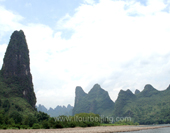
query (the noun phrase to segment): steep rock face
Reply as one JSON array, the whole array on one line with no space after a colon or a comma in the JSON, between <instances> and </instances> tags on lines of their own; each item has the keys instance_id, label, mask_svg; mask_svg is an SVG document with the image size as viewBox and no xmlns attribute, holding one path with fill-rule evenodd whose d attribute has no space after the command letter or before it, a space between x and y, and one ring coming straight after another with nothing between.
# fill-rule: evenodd
<instances>
[{"instance_id":1,"label":"steep rock face","mask_svg":"<svg viewBox=\"0 0 170 133\"><path fill-rule=\"evenodd\" d=\"M76 92L75 105L73 109L73 116L74 114L83 113L91 113L89 112L95 113L101 115L111 115L113 112L114 107L114 103L110 98L107 91L103 90L100 86L101 85L95 84L91 90L90 90L88 94L87 94L81 89L81 90L82 91L77 91L80 90L80 88L78 89L76 86ZM81 94L79 93L81 92Z\"/></svg>"},{"instance_id":2,"label":"steep rock face","mask_svg":"<svg viewBox=\"0 0 170 133\"><path fill-rule=\"evenodd\" d=\"M95 112L99 114L101 114L102 111L104 111L102 112L106 112L108 109L108 113L109 111L112 112L114 107L114 103L110 98L108 92L101 88L102 87L98 84L95 84L91 90L89 91L88 95L88 99L93 99L92 108L91 110L90 108L90 112ZM101 111L101 112L98 110L102 109L104 110L102 110ZM94 105L94 109L93 107Z\"/></svg>"},{"instance_id":3,"label":"steep rock face","mask_svg":"<svg viewBox=\"0 0 170 133\"><path fill-rule=\"evenodd\" d=\"M84 91L80 86L77 86L76 88L75 95L76 93L75 101L75 105L73 106L76 106L83 97L87 95Z\"/></svg>"},{"instance_id":4,"label":"steep rock face","mask_svg":"<svg viewBox=\"0 0 170 133\"><path fill-rule=\"evenodd\" d=\"M80 105L82 100L86 95L87 97L87 95L82 88L83 87L77 86L75 90L75 100L74 107L72 111L72 115L76 114L77 110L78 107L79 109L79 103Z\"/></svg>"},{"instance_id":5,"label":"steep rock face","mask_svg":"<svg viewBox=\"0 0 170 133\"><path fill-rule=\"evenodd\" d=\"M6 51L2 68L3 76L6 78L8 78L12 76L22 77L26 75L30 75L29 58L29 53L27 45L23 31L15 31L12 35L8 46Z\"/></svg>"},{"instance_id":6,"label":"steep rock face","mask_svg":"<svg viewBox=\"0 0 170 133\"><path fill-rule=\"evenodd\" d=\"M32 107L35 107L36 99L33 87L32 78L32 76L30 72L30 65L29 52L27 44L24 33L21 29L20 31L14 31L14 33L12 35L6 51L1 72L5 82L10 85L15 86L14 88L16 89L11 90L11 94L12 93L18 96L25 98Z\"/></svg>"},{"instance_id":7,"label":"steep rock face","mask_svg":"<svg viewBox=\"0 0 170 133\"><path fill-rule=\"evenodd\" d=\"M120 116L124 113L125 109L124 107L129 103L129 101L137 99L136 98L136 97L129 89L126 91L121 90L118 95L118 97L115 103L115 106L114 113L116 116Z\"/></svg>"}]
</instances>

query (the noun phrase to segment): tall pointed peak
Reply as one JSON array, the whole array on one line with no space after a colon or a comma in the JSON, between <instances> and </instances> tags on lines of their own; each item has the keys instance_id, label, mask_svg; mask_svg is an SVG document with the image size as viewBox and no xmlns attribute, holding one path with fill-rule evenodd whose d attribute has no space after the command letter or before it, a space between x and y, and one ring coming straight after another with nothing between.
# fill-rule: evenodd
<instances>
[{"instance_id":1,"label":"tall pointed peak","mask_svg":"<svg viewBox=\"0 0 170 133\"><path fill-rule=\"evenodd\" d=\"M19 31L14 31L11 36L3 61L3 65L2 68L1 73L4 79L7 84L15 84L15 90L14 92L14 87L11 91L11 93L15 93L18 96L25 98L32 107L35 107L36 99L33 87L32 78L32 76L30 72L30 65L29 52L25 36L23 31L21 30Z\"/></svg>"},{"instance_id":2,"label":"tall pointed peak","mask_svg":"<svg viewBox=\"0 0 170 133\"><path fill-rule=\"evenodd\" d=\"M98 84L96 84L92 87L95 88L100 88L102 87Z\"/></svg>"},{"instance_id":3,"label":"tall pointed peak","mask_svg":"<svg viewBox=\"0 0 170 133\"><path fill-rule=\"evenodd\" d=\"M152 85L148 84L146 84L144 88L144 91L149 91L156 90Z\"/></svg>"},{"instance_id":4,"label":"tall pointed peak","mask_svg":"<svg viewBox=\"0 0 170 133\"><path fill-rule=\"evenodd\" d=\"M126 92L128 93L132 93L133 94L131 90L129 89L127 89Z\"/></svg>"},{"instance_id":5,"label":"tall pointed peak","mask_svg":"<svg viewBox=\"0 0 170 133\"><path fill-rule=\"evenodd\" d=\"M76 95L79 95L84 96L86 94L82 88L81 86L77 86L76 89Z\"/></svg>"},{"instance_id":6,"label":"tall pointed peak","mask_svg":"<svg viewBox=\"0 0 170 133\"><path fill-rule=\"evenodd\" d=\"M128 89L129 90L123 91L125 90L120 90L120 92L119 92L117 100L120 99L130 99L135 97L135 96L132 92L132 91Z\"/></svg>"},{"instance_id":7,"label":"tall pointed peak","mask_svg":"<svg viewBox=\"0 0 170 133\"><path fill-rule=\"evenodd\" d=\"M21 77L26 75L30 75L30 67L29 52L27 44L24 33L21 29L20 31L14 31L12 35L11 34L11 38L7 48L3 62L2 71L2 73L5 79L6 78L13 76L16 76Z\"/></svg>"},{"instance_id":8,"label":"tall pointed peak","mask_svg":"<svg viewBox=\"0 0 170 133\"><path fill-rule=\"evenodd\" d=\"M81 86L76 86L76 90L83 90Z\"/></svg>"},{"instance_id":9,"label":"tall pointed peak","mask_svg":"<svg viewBox=\"0 0 170 133\"><path fill-rule=\"evenodd\" d=\"M90 90L88 94L92 93L96 93L97 94L98 93L105 92L105 90L101 88L102 87L98 84L95 84L91 90Z\"/></svg>"},{"instance_id":10,"label":"tall pointed peak","mask_svg":"<svg viewBox=\"0 0 170 133\"><path fill-rule=\"evenodd\" d=\"M77 86L75 92L75 102L74 106L76 106L80 100L81 99L85 96L87 95L82 88L83 87Z\"/></svg>"},{"instance_id":11,"label":"tall pointed peak","mask_svg":"<svg viewBox=\"0 0 170 133\"><path fill-rule=\"evenodd\" d=\"M114 102L111 100L109 95L108 92L101 88L99 84L95 84L89 92L89 93L84 96L79 97L81 96L76 95L75 100L75 102L73 110L73 115L78 113L82 113L84 112L88 113L91 112L97 114L104 114L102 115L110 114L114 107ZM75 89L83 91L82 90L82 89L77 87L77 88Z\"/></svg>"},{"instance_id":12,"label":"tall pointed peak","mask_svg":"<svg viewBox=\"0 0 170 133\"><path fill-rule=\"evenodd\" d=\"M157 94L159 91L155 89L152 85L148 84L146 85L145 85L144 89L140 94L140 96L148 97L152 97L150 96Z\"/></svg>"},{"instance_id":13,"label":"tall pointed peak","mask_svg":"<svg viewBox=\"0 0 170 133\"><path fill-rule=\"evenodd\" d=\"M24 30L16 31L18 30L14 31L12 35L11 34L11 38L15 36L15 35L19 35L23 37L24 36L25 38L25 35L23 31Z\"/></svg>"},{"instance_id":14,"label":"tall pointed peak","mask_svg":"<svg viewBox=\"0 0 170 133\"><path fill-rule=\"evenodd\" d=\"M69 104L68 103L67 108L74 108Z\"/></svg>"}]
</instances>

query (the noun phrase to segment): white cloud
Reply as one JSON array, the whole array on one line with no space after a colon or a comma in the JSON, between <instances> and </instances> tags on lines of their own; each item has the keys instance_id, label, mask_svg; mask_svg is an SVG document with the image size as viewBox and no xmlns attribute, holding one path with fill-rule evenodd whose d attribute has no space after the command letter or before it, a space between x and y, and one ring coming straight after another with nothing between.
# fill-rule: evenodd
<instances>
[{"instance_id":1,"label":"white cloud","mask_svg":"<svg viewBox=\"0 0 170 133\"><path fill-rule=\"evenodd\" d=\"M81 49L86 49L93 54L93 49L97 48L95 52L102 52L107 51L104 56L111 54L115 55L115 54L119 55L119 60L121 60L132 57L141 51L143 54L147 53L149 54L151 48L156 52L164 52L168 49L166 47L162 47L162 45L167 46L168 42L168 34L170 33L165 31L170 27L168 26L169 20L169 14L164 12L160 12L155 15L149 15L149 12L146 16L140 17L131 17L126 15L130 10L124 11L123 9L125 2L116 1L112 1L106 0L108 1L102 1L98 4L94 6L88 5L84 5L78 9L77 13L70 20L65 23L64 28L72 28L75 30L75 34L71 38L79 41L84 40L79 43L79 47L84 47ZM120 53L128 53L126 57ZM113 56L111 60L116 60L115 57ZM164 43L160 45L163 40ZM135 48L135 51L131 50ZM153 44L155 44L154 46L153 48ZM161 33L164 32L164 34Z\"/></svg>"},{"instance_id":2,"label":"white cloud","mask_svg":"<svg viewBox=\"0 0 170 133\"><path fill-rule=\"evenodd\" d=\"M68 14L62 18L57 23L57 31L44 24L21 24L23 17L15 14L1 7L0 10L11 17L0 20L0 25L4 25L3 33L17 29L23 29L27 39L29 50L30 50L31 70L33 77L34 86L37 97L38 103L43 104L48 107L54 107L57 105L66 105L70 103L74 106L75 88L77 86L81 86L87 93L95 83L99 83L105 89L110 92L110 97L115 101L116 98L120 89L131 89L134 91L135 88L142 90L143 86L148 83L152 83L155 88L164 90L169 83L169 67L170 61L168 60L170 51L169 49L170 19L170 14L162 11L166 6L164 2L159 0L152 1L148 1L147 6L143 6L139 2L131 1L123 1L101 0L96 4L92 1L86 0L87 4L83 4L76 9L76 13L72 16ZM70 39L61 38L62 30L72 30L74 31ZM0 13L0 18L4 17L4 13ZM1 53L3 52L6 45L2 46L0 45L3 49ZM125 5L128 6L125 10Z\"/></svg>"},{"instance_id":3,"label":"white cloud","mask_svg":"<svg viewBox=\"0 0 170 133\"><path fill-rule=\"evenodd\" d=\"M6 44L2 44L1 46L0 44L0 57L1 61L0 59L0 64L3 64L3 60L5 52L4 54L5 49L6 51L7 45ZM1 65L0 68L1 70Z\"/></svg>"},{"instance_id":4,"label":"white cloud","mask_svg":"<svg viewBox=\"0 0 170 133\"><path fill-rule=\"evenodd\" d=\"M15 29L13 28L20 27L21 24L19 23L17 23L24 19L23 17L17 14L15 14L11 11L7 11L4 7L0 6L0 19L1 17L0 22L0 24L2 29L0 30L6 31L10 31Z\"/></svg>"},{"instance_id":5,"label":"white cloud","mask_svg":"<svg viewBox=\"0 0 170 133\"><path fill-rule=\"evenodd\" d=\"M147 77L149 73L149 77L154 77L157 70L155 69L160 67L158 63L157 66L159 66L152 70L155 66L151 61L146 70L141 68L140 67L141 71L137 70L132 70L137 68L134 66L128 70L124 68L120 68L121 64L125 62L130 62L135 56L139 56L134 61L140 60L140 58L146 58L156 53L163 55L170 52L168 48L170 42L168 38L170 32L169 31L170 14L161 11L167 6L163 2L158 0L153 2L149 1L146 7L136 2L134 3L123 2L121 1L101 0L99 4L93 5L83 5L78 8L76 13L73 17L66 21L62 23L64 28L74 29L75 33L71 39L77 42L77 49L79 57L83 60L82 65L80 70L76 69L78 74L81 69L85 72L81 74L84 78L87 74L87 79L83 78L83 81L91 81L90 85L86 85L84 89L89 90L89 86L92 87L95 82L100 82L110 90L112 89L114 90L122 88L123 89L130 86L135 87L142 89L142 86L149 82L153 83L162 89L162 88L167 86L168 82L163 84L155 82L148 78ZM119 73L121 78L116 79L109 76L109 74L113 75L117 73L117 71L121 71ZM132 17L127 14L135 12L140 16ZM126 4L130 7L124 11L124 7ZM115 100L117 96L117 92L114 96L110 96ZM128 78L132 73L135 78ZM107 83L114 82L108 86ZM137 80L140 82L136 84ZM117 84L113 81L116 80ZM125 70L129 73L124 72ZM84 64L88 64L87 66Z\"/></svg>"},{"instance_id":6,"label":"white cloud","mask_svg":"<svg viewBox=\"0 0 170 133\"><path fill-rule=\"evenodd\" d=\"M91 4L91 5L95 3L95 1L93 0L84 0L85 3L90 4Z\"/></svg>"},{"instance_id":7,"label":"white cloud","mask_svg":"<svg viewBox=\"0 0 170 133\"><path fill-rule=\"evenodd\" d=\"M15 14L11 11L7 11L4 7L0 5L0 24L1 28L0 33L0 41L3 40L3 39L6 34L6 33L13 32L17 27L17 29L22 25L19 23L23 18L23 17L17 14ZM2 66L3 59L7 45L8 44L4 44L4 43L0 45L0 65ZM8 38L10 38L9 36ZM6 42L8 42L7 40Z\"/></svg>"},{"instance_id":8,"label":"white cloud","mask_svg":"<svg viewBox=\"0 0 170 133\"><path fill-rule=\"evenodd\" d=\"M142 6L139 2L134 2L134 3L130 5L129 11L131 11L139 14L142 15L148 16L149 15L153 15L157 13L162 11L162 10L166 8L166 3L165 5L164 0L158 0L152 1L154 0L148 0L147 2L147 6L142 5L144 6Z\"/></svg>"}]
</instances>

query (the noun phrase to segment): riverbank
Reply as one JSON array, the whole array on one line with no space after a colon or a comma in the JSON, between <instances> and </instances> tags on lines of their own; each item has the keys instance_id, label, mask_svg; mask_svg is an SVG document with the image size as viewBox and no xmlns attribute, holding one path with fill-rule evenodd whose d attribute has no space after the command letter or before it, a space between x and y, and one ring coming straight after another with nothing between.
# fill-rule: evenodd
<instances>
[{"instance_id":1,"label":"riverbank","mask_svg":"<svg viewBox=\"0 0 170 133\"><path fill-rule=\"evenodd\" d=\"M121 132L134 131L143 130L159 128L168 127L166 126L144 126L146 127L140 126L142 127L138 126L101 126L97 127L89 127L83 128L79 127L73 128L54 129L31 129L25 130L27 129L15 130L13 129L9 130L11 129L5 130L0 130L0 133L108 133Z\"/></svg>"}]
</instances>

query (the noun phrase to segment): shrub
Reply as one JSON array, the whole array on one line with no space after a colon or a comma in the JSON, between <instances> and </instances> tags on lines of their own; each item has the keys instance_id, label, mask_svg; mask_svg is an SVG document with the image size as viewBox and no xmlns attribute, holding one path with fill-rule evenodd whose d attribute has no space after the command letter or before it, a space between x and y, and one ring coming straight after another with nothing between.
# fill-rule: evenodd
<instances>
[{"instance_id":1,"label":"shrub","mask_svg":"<svg viewBox=\"0 0 170 133\"><path fill-rule=\"evenodd\" d=\"M96 126L100 125L101 119L99 115L92 113L79 113L81 114L77 114L74 116L76 121L76 125L82 127L87 127Z\"/></svg>"},{"instance_id":2,"label":"shrub","mask_svg":"<svg viewBox=\"0 0 170 133\"><path fill-rule=\"evenodd\" d=\"M5 100L3 104L3 107L5 110L6 113L9 109L10 107L10 104L8 100Z\"/></svg>"},{"instance_id":3,"label":"shrub","mask_svg":"<svg viewBox=\"0 0 170 133\"><path fill-rule=\"evenodd\" d=\"M3 124L4 121L3 116L4 115L0 114L0 125Z\"/></svg>"},{"instance_id":4,"label":"shrub","mask_svg":"<svg viewBox=\"0 0 170 133\"><path fill-rule=\"evenodd\" d=\"M72 127L76 127L76 122L72 121L68 123L68 126L74 128Z\"/></svg>"},{"instance_id":5,"label":"shrub","mask_svg":"<svg viewBox=\"0 0 170 133\"><path fill-rule=\"evenodd\" d=\"M21 123L22 119L22 115L19 113L15 111L10 114L10 118L14 118L13 119L17 125L18 124Z\"/></svg>"},{"instance_id":6,"label":"shrub","mask_svg":"<svg viewBox=\"0 0 170 133\"><path fill-rule=\"evenodd\" d=\"M7 125L2 125L2 129L7 129Z\"/></svg>"},{"instance_id":7,"label":"shrub","mask_svg":"<svg viewBox=\"0 0 170 133\"><path fill-rule=\"evenodd\" d=\"M42 123L42 128L47 129L49 129L50 128L47 120L44 120Z\"/></svg>"},{"instance_id":8,"label":"shrub","mask_svg":"<svg viewBox=\"0 0 170 133\"><path fill-rule=\"evenodd\" d=\"M30 127L27 125L22 125L21 124L20 129L28 129Z\"/></svg>"},{"instance_id":9,"label":"shrub","mask_svg":"<svg viewBox=\"0 0 170 133\"><path fill-rule=\"evenodd\" d=\"M15 124L14 128L15 127L17 128L20 129L21 125L19 124Z\"/></svg>"},{"instance_id":10,"label":"shrub","mask_svg":"<svg viewBox=\"0 0 170 133\"><path fill-rule=\"evenodd\" d=\"M104 124L108 124L112 122L110 121L108 121L110 120L106 117L105 117L101 119L101 122Z\"/></svg>"},{"instance_id":11,"label":"shrub","mask_svg":"<svg viewBox=\"0 0 170 133\"><path fill-rule=\"evenodd\" d=\"M87 127L87 126L84 122L80 122L79 121L78 126L83 127Z\"/></svg>"},{"instance_id":12,"label":"shrub","mask_svg":"<svg viewBox=\"0 0 170 133\"><path fill-rule=\"evenodd\" d=\"M4 118L4 124L7 124L5 125L9 124L9 119L8 115L5 115Z\"/></svg>"},{"instance_id":13,"label":"shrub","mask_svg":"<svg viewBox=\"0 0 170 133\"><path fill-rule=\"evenodd\" d=\"M5 115L5 111L6 110L2 109L0 110L0 114Z\"/></svg>"},{"instance_id":14,"label":"shrub","mask_svg":"<svg viewBox=\"0 0 170 133\"><path fill-rule=\"evenodd\" d=\"M15 108L19 111L23 111L23 110L19 105L15 105Z\"/></svg>"},{"instance_id":15,"label":"shrub","mask_svg":"<svg viewBox=\"0 0 170 133\"><path fill-rule=\"evenodd\" d=\"M36 117L39 123L40 122L46 120L47 120L51 117L49 115L43 112L39 111L36 115Z\"/></svg>"},{"instance_id":16,"label":"shrub","mask_svg":"<svg viewBox=\"0 0 170 133\"><path fill-rule=\"evenodd\" d=\"M22 124L25 125L29 125L29 120L28 116L24 116L23 119L23 120Z\"/></svg>"},{"instance_id":17,"label":"shrub","mask_svg":"<svg viewBox=\"0 0 170 133\"><path fill-rule=\"evenodd\" d=\"M28 115L28 124L31 128L33 125L33 124L37 122L36 118L32 115Z\"/></svg>"},{"instance_id":18,"label":"shrub","mask_svg":"<svg viewBox=\"0 0 170 133\"><path fill-rule=\"evenodd\" d=\"M34 123L33 125L33 129L40 129L40 125L38 123Z\"/></svg>"},{"instance_id":19,"label":"shrub","mask_svg":"<svg viewBox=\"0 0 170 133\"><path fill-rule=\"evenodd\" d=\"M52 117L51 117L48 122L49 122L49 126L52 127L56 126L55 125L55 119Z\"/></svg>"},{"instance_id":20,"label":"shrub","mask_svg":"<svg viewBox=\"0 0 170 133\"><path fill-rule=\"evenodd\" d=\"M56 120L54 127L55 128L63 128L64 127L62 123L63 122L57 121Z\"/></svg>"}]
</instances>

